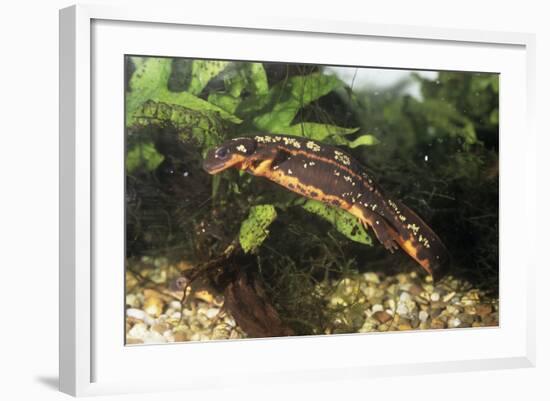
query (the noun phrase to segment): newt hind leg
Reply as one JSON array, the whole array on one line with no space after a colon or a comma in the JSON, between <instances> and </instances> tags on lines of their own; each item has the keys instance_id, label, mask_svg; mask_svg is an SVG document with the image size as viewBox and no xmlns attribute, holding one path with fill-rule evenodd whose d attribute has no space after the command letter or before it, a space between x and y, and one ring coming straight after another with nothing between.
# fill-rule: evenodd
<instances>
[{"instance_id":1,"label":"newt hind leg","mask_svg":"<svg viewBox=\"0 0 550 401\"><path fill-rule=\"evenodd\" d=\"M383 220L369 221L361 220L363 225L366 230L369 226L371 228L378 240L387 250L393 253L400 248L398 244L395 239L397 234L390 225Z\"/></svg>"},{"instance_id":2,"label":"newt hind leg","mask_svg":"<svg viewBox=\"0 0 550 401\"><path fill-rule=\"evenodd\" d=\"M400 248L398 240L399 235L393 227L382 217L364 208L353 205L348 211L360 220L365 229L371 228L380 243L389 251L393 253Z\"/></svg>"},{"instance_id":3,"label":"newt hind leg","mask_svg":"<svg viewBox=\"0 0 550 401\"><path fill-rule=\"evenodd\" d=\"M393 253L400 248L397 238L400 236L390 224L389 226L388 222L381 217L367 211L353 207L348 211L358 218L365 229L371 228L379 242L389 251Z\"/></svg>"}]
</instances>

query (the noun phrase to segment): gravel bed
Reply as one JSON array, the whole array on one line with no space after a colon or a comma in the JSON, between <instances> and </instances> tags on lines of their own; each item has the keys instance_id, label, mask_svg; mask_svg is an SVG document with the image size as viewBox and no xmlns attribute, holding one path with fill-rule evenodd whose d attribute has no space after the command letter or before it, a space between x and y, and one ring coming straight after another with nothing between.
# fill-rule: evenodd
<instances>
[{"instance_id":1,"label":"gravel bed","mask_svg":"<svg viewBox=\"0 0 550 401\"><path fill-rule=\"evenodd\" d=\"M430 277L421 277L416 272L386 276L371 271L331 283L334 289L325 300L333 318L331 328L325 330L325 334L376 332L499 326L498 300L475 288L470 284L450 276L435 284ZM246 338L246 334L240 329L231 315L223 309L223 299L207 291L196 291L185 303L183 309L176 297L153 289L142 289L135 281L129 284L127 279L127 287L131 288L126 297L126 341L128 345Z\"/></svg>"}]
</instances>

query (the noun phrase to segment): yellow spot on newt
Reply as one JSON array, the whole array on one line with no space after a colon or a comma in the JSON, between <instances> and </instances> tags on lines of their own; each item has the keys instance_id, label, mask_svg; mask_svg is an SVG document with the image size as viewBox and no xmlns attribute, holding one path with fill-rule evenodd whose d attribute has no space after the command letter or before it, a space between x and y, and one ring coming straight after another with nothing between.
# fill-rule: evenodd
<instances>
[{"instance_id":1,"label":"yellow spot on newt","mask_svg":"<svg viewBox=\"0 0 550 401\"><path fill-rule=\"evenodd\" d=\"M315 152L319 152L321 149L321 147L319 145L312 141L308 141L306 144L306 147L311 150Z\"/></svg>"},{"instance_id":2,"label":"yellow spot on newt","mask_svg":"<svg viewBox=\"0 0 550 401\"><path fill-rule=\"evenodd\" d=\"M413 223L414 224L409 224L407 225L407 229L412 230L415 235L418 233L419 229L419 227L417 225Z\"/></svg>"},{"instance_id":3,"label":"yellow spot on newt","mask_svg":"<svg viewBox=\"0 0 550 401\"><path fill-rule=\"evenodd\" d=\"M347 166L349 166L351 163L350 159L348 156L341 152L337 150L334 151L335 156L335 160L336 160L342 163Z\"/></svg>"}]
</instances>

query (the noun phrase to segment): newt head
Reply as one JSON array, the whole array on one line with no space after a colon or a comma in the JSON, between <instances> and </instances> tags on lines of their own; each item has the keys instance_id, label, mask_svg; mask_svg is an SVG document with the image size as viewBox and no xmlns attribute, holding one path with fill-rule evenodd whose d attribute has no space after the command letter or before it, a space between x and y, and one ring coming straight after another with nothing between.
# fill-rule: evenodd
<instances>
[{"instance_id":1,"label":"newt head","mask_svg":"<svg viewBox=\"0 0 550 401\"><path fill-rule=\"evenodd\" d=\"M235 138L224 143L208 152L203 162L203 169L210 174L216 174L229 168L234 167L238 167L250 157L254 152L256 148L256 142L251 138Z\"/></svg>"}]
</instances>

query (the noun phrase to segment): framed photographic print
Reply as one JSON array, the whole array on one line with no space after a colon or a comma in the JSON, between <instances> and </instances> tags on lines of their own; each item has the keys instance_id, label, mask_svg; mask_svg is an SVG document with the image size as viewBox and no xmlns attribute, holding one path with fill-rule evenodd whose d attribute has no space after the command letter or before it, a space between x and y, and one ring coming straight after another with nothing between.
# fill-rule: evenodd
<instances>
[{"instance_id":1,"label":"framed photographic print","mask_svg":"<svg viewBox=\"0 0 550 401\"><path fill-rule=\"evenodd\" d=\"M529 35L299 20L196 18L191 15L79 5L60 11L61 235L60 292L60 390L76 395L210 387L299 380L407 374L530 366L534 363L532 256L529 238L513 234L533 228L535 212L528 201L534 194L533 134L529 124L533 107L533 37ZM215 360L232 360L231 373ZM140 368L151 364L160 367L152 372Z\"/></svg>"}]
</instances>

